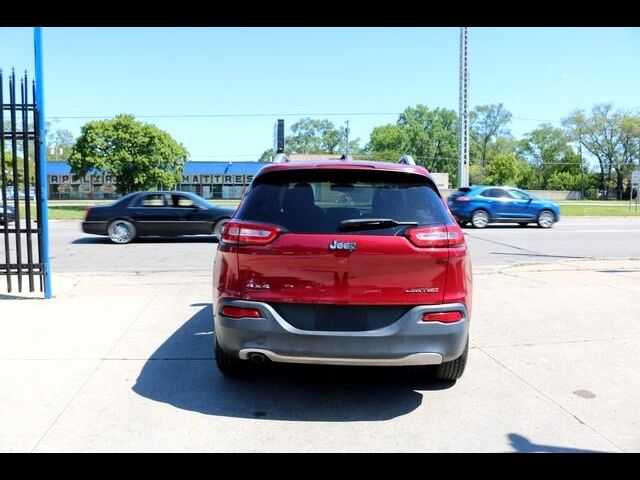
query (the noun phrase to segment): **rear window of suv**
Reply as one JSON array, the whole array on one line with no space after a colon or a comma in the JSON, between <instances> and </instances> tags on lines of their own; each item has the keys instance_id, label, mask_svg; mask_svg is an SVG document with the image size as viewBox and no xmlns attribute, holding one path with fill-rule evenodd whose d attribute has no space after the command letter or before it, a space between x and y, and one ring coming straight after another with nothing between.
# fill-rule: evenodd
<instances>
[{"instance_id":1,"label":"rear window of suv","mask_svg":"<svg viewBox=\"0 0 640 480\"><path fill-rule=\"evenodd\" d=\"M276 172L257 177L235 217L247 221L253 221L277 225L293 233L342 233L339 226L343 220L375 218L395 220L401 222L416 222L420 225L430 225L448 223L448 212L430 180L419 175L397 172L357 170L297 170ZM357 233L377 235L395 234L406 227L393 226L385 229L363 229Z\"/></svg>"}]
</instances>

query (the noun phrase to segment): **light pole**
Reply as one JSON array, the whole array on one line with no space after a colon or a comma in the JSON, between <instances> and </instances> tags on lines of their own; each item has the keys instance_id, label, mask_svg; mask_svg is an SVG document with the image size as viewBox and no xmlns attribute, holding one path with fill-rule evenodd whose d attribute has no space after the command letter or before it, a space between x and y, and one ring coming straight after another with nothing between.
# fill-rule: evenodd
<instances>
[{"instance_id":1,"label":"light pole","mask_svg":"<svg viewBox=\"0 0 640 480\"><path fill-rule=\"evenodd\" d=\"M469 187L469 123L468 100L468 88L469 84L468 65L468 36L467 27L460 27L460 74L459 97L460 135L458 167L458 187Z\"/></svg>"},{"instance_id":2,"label":"light pole","mask_svg":"<svg viewBox=\"0 0 640 480\"><path fill-rule=\"evenodd\" d=\"M580 138L578 145L579 154L580 158L581 182L581 200L585 200L584 189L584 168L583 164L582 147L581 139Z\"/></svg>"}]
</instances>

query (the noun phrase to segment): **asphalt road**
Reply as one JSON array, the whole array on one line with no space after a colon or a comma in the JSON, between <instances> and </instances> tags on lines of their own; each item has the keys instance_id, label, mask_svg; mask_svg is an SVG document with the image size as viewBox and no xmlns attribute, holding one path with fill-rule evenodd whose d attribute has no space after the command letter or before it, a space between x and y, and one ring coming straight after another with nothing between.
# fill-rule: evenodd
<instances>
[{"instance_id":1,"label":"asphalt road","mask_svg":"<svg viewBox=\"0 0 640 480\"><path fill-rule=\"evenodd\" d=\"M509 265L544 261L619 258L640 258L640 218L628 217L575 217L565 218L551 229L542 229L536 226L491 225L483 230L464 228L470 249L472 261L475 266L492 265ZM116 245L111 243L108 238L84 234L77 221L52 221L50 230L52 269L56 273L75 272L133 273L172 272L211 272L217 242L210 236L138 239L130 245ZM4 244L0 241L0 259L5 260ZM11 237L10 242L12 254L15 250L15 239ZM23 244L22 254L26 259L26 248ZM37 255L37 249L34 244L34 259Z\"/></svg>"},{"instance_id":2,"label":"asphalt road","mask_svg":"<svg viewBox=\"0 0 640 480\"><path fill-rule=\"evenodd\" d=\"M464 228L474 265L498 265L572 259L640 258L640 218L622 217L578 218L564 218L551 229L541 229L535 226L523 227L507 225L490 226L482 230ZM114 245L107 238L83 234L78 222L51 221L51 251L53 272L208 272L212 270L213 259L217 244L212 237L205 236L174 238L157 238L139 239L130 245ZM0 244L0 256L4 255L3 248Z\"/></svg>"}]
</instances>

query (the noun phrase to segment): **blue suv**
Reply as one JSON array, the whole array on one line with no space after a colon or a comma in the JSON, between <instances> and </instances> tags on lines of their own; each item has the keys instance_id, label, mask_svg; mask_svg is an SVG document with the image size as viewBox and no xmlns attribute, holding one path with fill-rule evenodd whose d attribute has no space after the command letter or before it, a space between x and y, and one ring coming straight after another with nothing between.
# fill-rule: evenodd
<instances>
[{"instance_id":1,"label":"blue suv","mask_svg":"<svg viewBox=\"0 0 640 480\"><path fill-rule=\"evenodd\" d=\"M462 227L470 222L475 228L483 228L490 223L496 222L505 223L517 223L522 226L526 226L530 223L536 223L543 228L550 228L560 219L560 209L558 204L547 200L540 199L529 193L519 189L507 187L485 186L474 186L470 187L462 187L448 197L448 205L451 212Z\"/></svg>"}]
</instances>

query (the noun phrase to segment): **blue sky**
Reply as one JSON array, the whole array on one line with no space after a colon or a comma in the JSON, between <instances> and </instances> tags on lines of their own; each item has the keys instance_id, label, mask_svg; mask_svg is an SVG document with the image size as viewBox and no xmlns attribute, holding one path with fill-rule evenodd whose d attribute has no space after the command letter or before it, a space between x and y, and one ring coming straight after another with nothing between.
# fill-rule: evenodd
<instances>
[{"instance_id":1,"label":"blue sky","mask_svg":"<svg viewBox=\"0 0 640 480\"><path fill-rule=\"evenodd\" d=\"M139 118L157 125L187 147L193 160L253 160L273 144L273 126L277 118L285 118L287 129L300 115L327 118L339 126L349 119L353 138L359 137L364 145L374 125L395 122L399 111L419 103L458 110L459 29L455 28L128 28L48 28L43 29L46 115L56 128L66 128L76 135L87 118L62 118L108 116L128 112L138 116L267 114L263 116L161 118ZM470 55L470 106L502 102L514 117L510 130L518 137L543 122L531 119L558 121L577 108L590 109L595 103L614 102L617 107L632 110L640 107L640 28L473 28L469 29ZM31 28L0 28L0 66L6 72L12 67L33 74L33 44ZM360 115L356 113L382 113L375 115Z\"/></svg>"}]
</instances>

